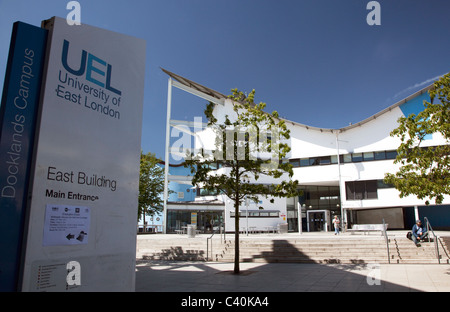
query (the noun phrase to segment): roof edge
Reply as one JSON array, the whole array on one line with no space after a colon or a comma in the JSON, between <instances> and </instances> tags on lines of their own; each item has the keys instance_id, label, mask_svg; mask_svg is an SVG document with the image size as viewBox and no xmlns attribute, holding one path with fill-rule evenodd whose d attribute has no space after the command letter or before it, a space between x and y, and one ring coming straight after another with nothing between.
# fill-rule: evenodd
<instances>
[{"instance_id":1,"label":"roof edge","mask_svg":"<svg viewBox=\"0 0 450 312\"><path fill-rule=\"evenodd\" d=\"M361 121L342 128L326 128L311 126L293 121L287 119L280 116L279 119L281 119L288 123L305 128L309 130L313 130L323 132L329 132L333 133L338 132L344 132L360 126L373 120L397 107L422 94L433 88L434 82L428 86L419 90L405 98L391 105L377 113ZM204 93L210 96L214 97L218 99L227 99L228 97L221 93L197 83L193 81L171 72L161 67L160 68L162 71L180 83Z\"/></svg>"},{"instance_id":2,"label":"roof edge","mask_svg":"<svg viewBox=\"0 0 450 312\"><path fill-rule=\"evenodd\" d=\"M424 88L419 90L405 98L395 103L375 114L357 123L338 129L341 132L343 132L360 126L373 120L374 120L380 116L403 104L416 97L423 94L433 88L434 84L434 83Z\"/></svg>"}]
</instances>

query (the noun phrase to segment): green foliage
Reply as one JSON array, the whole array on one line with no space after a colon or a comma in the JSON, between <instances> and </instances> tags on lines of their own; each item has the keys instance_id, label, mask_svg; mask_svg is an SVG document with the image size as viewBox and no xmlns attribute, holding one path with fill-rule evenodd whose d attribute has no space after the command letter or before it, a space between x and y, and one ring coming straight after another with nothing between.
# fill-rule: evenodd
<instances>
[{"instance_id":1,"label":"green foliage","mask_svg":"<svg viewBox=\"0 0 450 312\"><path fill-rule=\"evenodd\" d=\"M186 157L185 167L190 167L193 175L193 185L199 185L209 191L218 191L226 195L240 205L246 197L252 199L257 202L257 195L281 197L289 197L298 195L297 186L299 181L284 181L279 184L267 185L251 183L251 179L258 180L262 174L276 178L281 178L284 174L293 175L292 166L288 163L279 163L290 150L289 145L280 141L284 139L289 139L289 132L284 121L279 119L277 111L270 114L263 111L266 105L265 103L253 104L255 90L246 96L243 92L234 89L229 97L233 102L233 108L235 116L224 116L223 121L220 123L214 113L214 103L209 103L204 111L208 121L208 126L214 130L216 134L215 152L208 154L204 151L198 155L191 154ZM210 165L218 163L222 168L227 168L226 173L216 174L216 167ZM272 133L266 140L260 140L267 131L276 129L276 134ZM269 158L260 158L253 155L259 153L271 154ZM225 134L232 132L229 137ZM248 140L252 136L255 140Z\"/></svg>"},{"instance_id":2,"label":"green foliage","mask_svg":"<svg viewBox=\"0 0 450 312\"><path fill-rule=\"evenodd\" d=\"M445 195L450 194L450 186L449 163L450 147L449 143L450 137L450 72L434 83L433 88L429 90L431 102L424 101L425 109L417 115L413 114L399 119L399 127L391 132L391 136L395 136L400 137L402 143L397 150L398 154L395 163L401 164L399 171L394 174L389 173L385 175L385 182L394 184L396 188L400 191L400 197L404 197L410 195L415 195L420 199L426 199L426 205L430 203L428 199L435 199L435 204L441 204ZM420 146L427 134L440 134L446 143L443 145L432 147L426 147Z\"/></svg>"},{"instance_id":3,"label":"green foliage","mask_svg":"<svg viewBox=\"0 0 450 312\"><path fill-rule=\"evenodd\" d=\"M160 161L153 153L144 154L141 150L140 163L139 194L138 205L138 220L144 212L147 214L153 215L157 212L161 212L163 209L163 200L161 194L163 194L164 188L164 169L157 165Z\"/></svg>"},{"instance_id":4,"label":"green foliage","mask_svg":"<svg viewBox=\"0 0 450 312\"><path fill-rule=\"evenodd\" d=\"M292 181L293 172L292 167L289 163L280 163L290 150L289 145L283 142L291 137L284 121L280 120L277 112L269 113L264 112L266 104L262 102L258 104L254 103L255 89L247 95L235 88L229 97L233 104L233 116L214 116L215 104L209 103L206 108L205 114L208 120L208 127L215 132L215 150L209 154L205 151L195 154L187 154L185 166L190 168L193 175L192 183L209 191L225 194L229 198L234 201L235 212L235 228L239 229L239 208L246 198L258 202L258 196L270 197L273 203L273 197L292 197L300 194L297 189L298 181ZM263 176L268 176L276 179L281 178L281 182L269 185L256 183ZM239 245L237 242L235 254L235 273L239 273ZM236 238L235 242L239 241L239 231L235 231ZM220 169L217 171L217 163Z\"/></svg>"}]
</instances>

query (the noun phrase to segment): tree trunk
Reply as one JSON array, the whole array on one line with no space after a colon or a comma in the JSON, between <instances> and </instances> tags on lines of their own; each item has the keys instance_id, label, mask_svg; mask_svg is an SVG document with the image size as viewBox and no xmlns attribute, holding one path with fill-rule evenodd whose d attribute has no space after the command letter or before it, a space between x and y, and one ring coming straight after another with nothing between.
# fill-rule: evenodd
<instances>
[{"instance_id":1,"label":"tree trunk","mask_svg":"<svg viewBox=\"0 0 450 312\"><path fill-rule=\"evenodd\" d=\"M239 242L239 201L238 196L236 196L235 203L235 250L234 269L234 274L239 274L240 272L240 262L239 257L240 259Z\"/></svg>"}]
</instances>

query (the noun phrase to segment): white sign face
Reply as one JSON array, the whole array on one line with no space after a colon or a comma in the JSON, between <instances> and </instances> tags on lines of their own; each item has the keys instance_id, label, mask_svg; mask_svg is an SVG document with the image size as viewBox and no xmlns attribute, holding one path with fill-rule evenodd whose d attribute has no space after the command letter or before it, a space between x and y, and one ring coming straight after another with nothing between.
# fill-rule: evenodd
<instances>
[{"instance_id":1,"label":"white sign face","mask_svg":"<svg viewBox=\"0 0 450 312\"><path fill-rule=\"evenodd\" d=\"M66 245L87 244L90 231L90 208L82 206L54 205L47 205L44 224L44 233L43 244L44 246L57 245Z\"/></svg>"},{"instance_id":2,"label":"white sign face","mask_svg":"<svg viewBox=\"0 0 450 312\"><path fill-rule=\"evenodd\" d=\"M64 18L54 18L46 22L46 27L49 31L49 46L48 61L38 137L23 284L24 289L32 289L30 278L31 264L37 261L51 262L57 258L82 257L91 269L98 263L103 263L103 268L109 268L109 274L100 269L81 279L86 284L79 287L89 292L88 285L94 290L112 290L125 291L134 289L134 272L138 195L143 95L145 74L145 41L87 25L69 26ZM51 208L80 208L80 215L61 215ZM117 282L110 282L108 275L117 274ZM58 218L59 226L54 223Z\"/></svg>"}]
</instances>

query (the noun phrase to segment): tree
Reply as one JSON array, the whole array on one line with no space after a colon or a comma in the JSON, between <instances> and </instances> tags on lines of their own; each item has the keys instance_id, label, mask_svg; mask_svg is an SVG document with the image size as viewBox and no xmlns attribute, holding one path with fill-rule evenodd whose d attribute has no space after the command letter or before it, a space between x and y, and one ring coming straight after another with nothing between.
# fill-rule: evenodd
<instances>
[{"instance_id":1,"label":"tree","mask_svg":"<svg viewBox=\"0 0 450 312\"><path fill-rule=\"evenodd\" d=\"M164 189L164 169L157 165L160 161L153 153L144 154L141 150L140 163L139 194L138 203L138 219L143 215L145 223L145 214L155 215L154 214L163 210L163 201L162 196Z\"/></svg>"},{"instance_id":2,"label":"tree","mask_svg":"<svg viewBox=\"0 0 450 312\"><path fill-rule=\"evenodd\" d=\"M185 166L190 168L193 175L192 183L209 191L225 195L234 202L235 216L235 250L234 273L239 275L239 208L246 198L257 203L260 195L273 201L273 197L291 197L300 194L297 189L298 181L292 181L293 172L291 164L280 162L290 150L290 146L280 141L289 139L289 132L283 120L279 119L277 111L270 114L263 111L266 105L265 103L254 104L254 90L246 96L243 92L234 89L229 97L232 101L233 111L232 116L227 115L215 116L215 104L209 103L206 108L205 113L208 123L208 129L213 131L215 139L215 150L210 153L204 150L197 153L192 152L186 156ZM279 183L268 185L257 182L261 176L268 176L273 178ZM217 163L221 169L217 170Z\"/></svg>"},{"instance_id":3,"label":"tree","mask_svg":"<svg viewBox=\"0 0 450 312\"><path fill-rule=\"evenodd\" d=\"M450 194L449 158L450 151L450 73L440 78L429 91L431 102L424 101L424 110L417 115L413 114L399 119L399 127L391 132L391 136L395 136L400 137L402 143L397 150L398 154L394 163L402 164L400 168L395 174L387 173L385 176L385 182L394 184L395 188L400 191L400 197L404 197L410 195L416 195L419 199L434 198L436 204L441 204L445 195ZM429 134L441 135L445 143L439 146L425 147L420 145ZM424 202L429 205L429 199Z\"/></svg>"}]
</instances>

